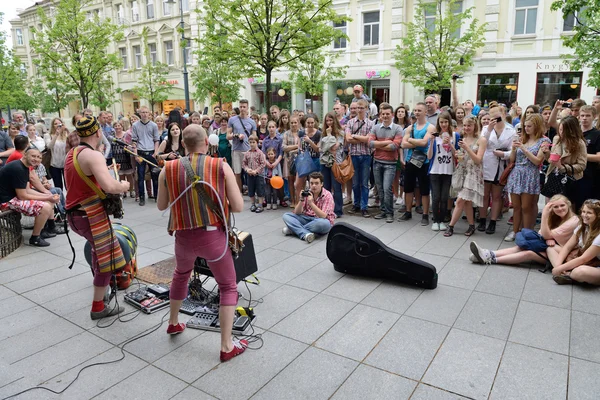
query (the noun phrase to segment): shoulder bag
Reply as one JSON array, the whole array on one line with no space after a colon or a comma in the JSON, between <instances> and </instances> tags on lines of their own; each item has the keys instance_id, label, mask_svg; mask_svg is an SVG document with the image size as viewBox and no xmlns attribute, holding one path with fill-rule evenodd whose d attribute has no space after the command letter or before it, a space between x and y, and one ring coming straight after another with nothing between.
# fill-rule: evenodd
<instances>
[{"instance_id":1,"label":"shoulder bag","mask_svg":"<svg viewBox=\"0 0 600 400\"><path fill-rule=\"evenodd\" d=\"M499 185L505 186L507 185L510 174L514 168L516 163L512 162L504 169L504 170L499 180Z\"/></svg>"},{"instance_id":2,"label":"shoulder bag","mask_svg":"<svg viewBox=\"0 0 600 400\"><path fill-rule=\"evenodd\" d=\"M354 173L354 169L350 154L348 154L346 158L340 163L334 162L331 168L335 178L338 182L342 184L352 179Z\"/></svg>"},{"instance_id":3,"label":"shoulder bag","mask_svg":"<svg viewBox=\"0 0 600 400\"><path fill-rule=\"evenodd\" d=\"M413 147L411 156L409 162L411 164L418 168L421 168L425 162L427 158L426 154L420 150L414 148ZM415 123L412 130L411 131L411 138L414 138L414 132L416 129L416 123Z\"/></svg>"},{"instance_id":4,"label":"shoulder bag","mask_svg":"<svg viewBox=\"0 0 600 400\"><path fill-rule=\"evenodd\" d=\"M567 165L571 168L571 175L564 173L560 173L557 169L549 174L543 187L541 191L541 194L546 197L550 198L557 194L564 194L568 191L570 187L575 181L573 177L574 171L573 166L569 164L565 164L565 171Z\"/></svg>"}]
</instances>

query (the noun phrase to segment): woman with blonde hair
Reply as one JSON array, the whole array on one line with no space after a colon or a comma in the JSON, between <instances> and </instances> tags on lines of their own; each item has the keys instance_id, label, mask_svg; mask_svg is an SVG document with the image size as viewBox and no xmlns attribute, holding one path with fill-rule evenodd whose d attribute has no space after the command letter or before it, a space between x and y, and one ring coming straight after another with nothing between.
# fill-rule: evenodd
<instances>
[{"instance_id":1,"label":"woman with blonde hair","mask_svg":"<svg viewBox=\"0 0 600 400\"><path fill-rule=\"evenodd\" d=\"M565 245L558 252L553 249L549 249L548 254L554 268L552 271L554 281L558 284L569 284L575 282L587 283L600 286L600 200L592 199L588 199L583 204L581 211L579 224L575 229L573 234Z\"/></svg>"},{"instance_id":2,"label":"woman with blonde hair","mask_svg":"<svg viewBox=\"0 0 600 400\"><path fill-rule=\"evenodd\" d=\"M506 188L510 195L513 206L513 230L505 237L504 241L514 241L516 234L521 228L533 229L537 215L537 201L541 188L539 173L540 167L546 157L550 147L550 140L544 136L545 130L543 118L538 114L532 114L525 120L523 132L520 137L516 136L513 142L510 158L510 162L515 164L510 174Z\"/></svg>"},{"instance_id":3,"label":"woman with blonde hair","mask_svg":"<svg viewBox=\"0 0 600 400\"><path fill-rule=\"evenodd\" d=\"M446 229L444 236L448 237L453 235L454 231L454 226L460 218L464 209L469 225L468 229L465 233L466 237L475 234L475 226L473 206L482 208L484 200L483 159L487 144L487 140L485 136L479 134L477 119L473 117L465 117L463 121L463 135L461 139L458 143L460 150L455 154L458 160L458 164L454 170L452 181L452 190L458 191L456 205L451 220Z\"/></svg>"},{"instance_id":4,"label":"woman with blonde hair","mask_svg":"<svg viewBox=\"0 0 600 400\"><path fill-rule=\"evenodd\" d=\"M473 263L490 264L499 264L514 265L532 261L543 264L546 263L546 257L557 256L563 246L567 244L579 222L579 219L573 211L571 202L566 196L558 194L552 197L543 209L539 234L543 239L548 247L547 252L537 252L520 248L519 246L493 251L479 247L475 241L471 242L470 247L472 254L469 258Z\"/></svg>"},{"instance_id":5,"label":"woman with blonde hair","mask_svg":"<svg viewBox=\"0 0 600 400\"><path fill-rule=\"evenodd\" d=\"M68 131L63 122L60 118L54 118L51 123L51 126L49 136L46 141L46 147L51 151L50 172L54 185L62 190L64 188L63 183L64 166L67 152L66 151L67 139Z\"/></svg>"}]
</instances>

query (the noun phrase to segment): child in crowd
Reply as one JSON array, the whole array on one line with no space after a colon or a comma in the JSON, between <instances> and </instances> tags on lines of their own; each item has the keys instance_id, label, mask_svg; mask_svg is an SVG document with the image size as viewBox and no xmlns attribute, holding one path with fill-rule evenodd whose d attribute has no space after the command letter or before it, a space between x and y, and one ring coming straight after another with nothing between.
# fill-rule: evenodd
<instances>
[{"instance_id":1,"label":"child in crowd","mask_svg":"<svg viewBox=\"0 0 600 400\"><path fill-rule=\"evenodd\" d=\"M276 210L278 208L277 204L277 200L278 196L277 189L273 188L270 183L270 179L274 176L282 176L281 164L276 162L277 157L275 149L271 147L267 149L267 157L266 155L267 162L265 170L265 193L266 201L268 209L272 209Z\"/></svg>"},{"instance_id":2,"label":"child in crowd","mask_svg":"<svg viewBox=\"0 0 600 400\"><path fill-rule=\"evenodd\" d=\"M251 135L249 139L250 150L244 154L242 166L248 177L247 181L248 189L248 194L252 203L250 210L252 212L261 213L263 210L262 206L264 194L264 178L263 174L266 163L266 159L264 153L258 149L258 137L255 135ZM255 195L259 196L258 207L255 199Z\"/></svg>"},{"instance_id":3,"label":"child in crowd","mask_svg":"<svg viewBox=\"0 0 600 400\"><path fill-rule=\"evenodd\" d=\"M559 253L563 246L565 246L579 223L579 219L572 210L572 203L565 195L555 195L551 199L545 206L542 212L541 225L539 233L546 241L548 247L548 251L539 253L529 250L524 250L517 246L496 251L492 251L479 247L475 242L471 242L470 247L472 254L469 259L473 262L484 264L499 264L514 265L532 261L543 264L547 262L544 257L549 257L551 261L556 261Z\"/></svg>"},{"instance_id":4,"label":"child in crowd","mask_svg":"<svg viewBox=\"0 0 600 400\"><path fill-rule=\"evenodd\" d=\"M432 200L433 222L431 230L436 231L445 231L447 227L444 223L444 219L448 212L448 201L456 157L456 152L460 138L459 134L453 132L451 121L453 120L448 112L444 112L438 116L438 120L436 126L436 134L432 137L428 152L428 158L431 160L429 169Z\"/></svg>"},{"instance_id":5,"label":"child in crowd","mask_svg":"<svg viewBox=\"0 0 600 400\"><path fill-rule=\"evenodd\" d=\"M548 253L553 264L554 268L552 272L554 281L559 284L567 284L578 282L600 285L600 250L600 200L591 199L585 201L581 209L580 222L574 231L568 242L557 252L555 249L549 248Z\"/></svg>"}]
</instances>

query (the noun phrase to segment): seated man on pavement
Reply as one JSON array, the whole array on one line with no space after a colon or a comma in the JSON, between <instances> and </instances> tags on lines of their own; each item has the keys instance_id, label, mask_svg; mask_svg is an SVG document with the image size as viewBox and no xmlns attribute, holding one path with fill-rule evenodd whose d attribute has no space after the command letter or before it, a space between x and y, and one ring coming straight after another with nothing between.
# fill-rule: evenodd
<instances>
[{"instance_id":1,"label":"seated man on pavement","mask_svg":"<svg viewBox=\"0 0 600 400\"><path fill-rule=\"evenodd\" d=\"M334 205L334 200L332 194L323 187L324 176L319 172L313 172L309 176L310 189L302 192L300 199L293 212L288 212L283 215L283 219L286 226L282 231L284 235L289 235L293 234L310 244L313 241L316 234L323 235L328 233L335 220Z\"/></svg>"},{"instance_id":2,"label":"seated man on pavement","mask_svg":"<svg viewBox=\"0 0 600 400\"><path fill-rule=\"evenodd\" d=\"M30 148L25 151L24 156L21 160L14 161L0 169L0 210L5 211L10 209L25 215L35 217L32 235L29 241L29 245L44 247L51 245L43 239L56 237L56 227L54 219L53 206L59 202L59 196L49 193L43 186L37 187L39 180L33 184L39 193L29 187L30 177L30 167L35 168L41 161L41 154L37 148Z\"/></svg>"}]
</instances>

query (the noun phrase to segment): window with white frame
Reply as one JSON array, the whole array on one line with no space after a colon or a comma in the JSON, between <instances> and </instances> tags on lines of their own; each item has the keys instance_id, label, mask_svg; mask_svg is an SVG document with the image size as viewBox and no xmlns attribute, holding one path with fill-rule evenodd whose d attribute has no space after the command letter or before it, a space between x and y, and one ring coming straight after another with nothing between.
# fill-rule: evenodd
<instances>
[{"instance_id":1,"label":"window with white frame","mask_svg":"<svg viewBox=\"0 0 600 400\"><path fill-rule=\"evenodd\" d=\"M142 65L142 59L141 46L139 45L135 45L134 47L133 45L133 49L135 64L135 68L140 69Z\"/></svg>"},{"instance_id":2,"label":"window with white frame","mask_svg":"<svg viewBox=\"0 0 600 400\"><path fill-rule=\"evenodd\" d=\"M425 21L425 27L431 32L433 32L435 28L435 23L437 10L436 5L435 3L427 3L424 5Z\"/></svg>"},{"instance_id":3,"label":"window with white frame","mask_svg":"<svg viewBox=\"0 0 600 400\"><path fill-rule=\"evenodd\" d=\"M373 46L379 44L379 28L380 14L379 10L374 12L369 12L363 13L363 46Z\"/></svg>"},{"instance_id":4,"label":"window with white frame","mask_svg":"<svg viewBox=\"0 0 600 400\"><path fill-rule=\"evenodd\" d=\"M581 15L583 11L588 7L584 6L579 10L574 13L571 13L564 16L563 27L563 31L565 32L569 32L573 31L575 27L580 25L584 23L584 21L582 21L582 17Z\"/></svg>"},{"instance_id":5,"label":"window with white frame","mask_svg":"<svg viewBox=\"0 0 600 400\"><path fill-rule=\"evenodd\" d=\"M334 49L345 49L347 46L347 40L344 36L343 38L336 39L334 42ZM344 34L347 34L347 25L346 21L342 21L344 22L334 22L333 25L334 28Z\"/></svg>"},{"instance_id":6,"label":"window with white frame","mask_svg":"<svg viewBox=\"0 0 600 400\"><path fill-rule=\"evenodd\" d=\"M21 28L18 28L15 30L16 34L16 41L17 45L22 45L24 44L23 37L23 33Z\"/></svg>"},{"instance_id":7,"label":"window with white frame","mask_svg":"<svg viewBox=\"0 0 600 400\"><path fill-rule=\"evenodd\" d=\"M131 2L131 16L132 22L136 22L139 21L139 9L138 2L139 1L135 0Z\"/></svg>"},{"instance_id":8,"label":"window with white frame","mask_svg":"<svg viewBox=\"0 0 600 400\"><path fill-rule=\"evenodd\" d=\"M173 41L169 40L164 42L165 52L165 56L166 64L169 65L173 65L174 63L174 58Z\"/></svg>"},{"instance_id":9,"label":"window with white frame","mask_svg":"<svg viewBox=\"0 0 600 400\"><path fill-rule=\"evenodd\" d=\"M163 0L163 15L166 16L170 16L171 14L171 2L170 4L169 0Z\"/></svg>"},{"instance_id":10,"label":"window with white frame","mask_svg":"<svg viewBox=\"0 0 600 400\"><path fill-rule=\"evenodd\" d=\"M454 2L452 7L451 12L455 15L459 14L463 12L463 1L461 0L461 1ZM459 27L456 31L452 33L452 37L456 38L460 38L461 32L461 28Z\"/></svg>"},{"instance_id":11,"label":"window with white frame","mask_svg":"<svg viewBox=\"0 0 600 400\"><path fill-rule=\"evenodd\" d=\"M128 67L127 48L120 48L119 50L123 67L123 70L127 70L128 68Z\"/></svg>"},{"instance_id":12,"label":"window with white frame","mask_svg":"<svg viewBox=\"0 0 600 400\"><path fill-rule=\"evenodd\" d=\"M119 24L123 24L125 16L124 8L123 4L118 4L117 7L117 19Z\"/></svg>"},{"instance_id":13,"label":"window with white frame","mask_svg":"<svg viewBox=\"0 0 600 400\"><path fill-rule=\"evenodd\" d=\"M154 0L146 0L146 13L147 19L153 19L154 17Z\"/></svg>"},{"instance_id":14,"label":"window with white frame","mask_svg":"<svg viewBox=\"0 0 600 400\"><path fill-rule=\"evenodd\" d=\"M191 48L189 43L186 43L186 47L183 50L185 54L185 60L187 64L191 64L192 58L191 52Z\"/></svg>"},{"instance_id":15,"label":"window with white frame","mask_svg":"<svg viewBox=\"0 0 600 400\"><path fill-rule=\"evenodd\" d=\"M538 6L539 0L516 0L515 5L515 25L514 34L517 35L536 34L536 27Z\"/></svg>"},{"instance_id":16,"label":"window with white frame","mask_svg":"<svg viewBox=\"0 0 600 400\"><path fill-rule=\"evenodd\" d=\"M20 70L22 74L26 74L27 70L26 65L23 63L21 63L20 66Z\"/></svg>"},{"instance_id":17,"label":"window with white frame","mask_svg":"<svg viewBox=\"0 0 600 400\"><path fill-rule=\"evenodd\" d=\"M155 43L149 43L148 46L150 58L152 65L155 65L157 61L157 47Z\"/></svg>"},{"instance_id":18,"label":"window with white frame","mask_svg":"<svg viewBox=\"0 0 600 400\"><path fill-rule=\"evenodd\" d=\"M183 12L189 12L189 0L180 0L181 2Z\"/></svg>"}]
</instances>

